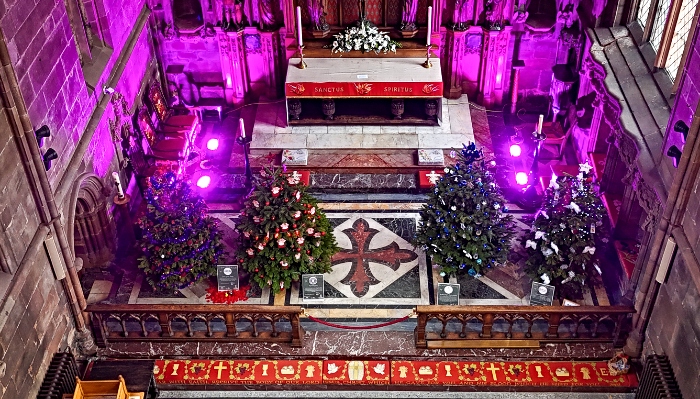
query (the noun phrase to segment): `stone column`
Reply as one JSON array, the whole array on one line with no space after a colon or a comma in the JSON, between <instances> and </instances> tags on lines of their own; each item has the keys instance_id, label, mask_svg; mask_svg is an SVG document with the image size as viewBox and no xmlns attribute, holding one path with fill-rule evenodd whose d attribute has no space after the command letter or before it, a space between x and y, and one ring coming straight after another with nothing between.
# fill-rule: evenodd
<instances>
[{"instance_id":1,"label":"stone column","mask_svg":"<svg viewBox=\"0 0 700 399\"><path fill-rule=\"evenodd\" d=\"M250 87L249 83L245 57L245 52L243 40L244 31L233 31L225 32L219 28L215 28L219 45L225 96L227 103L232 104L242 102Z\"/></svg>"},{"instance_id":2,"label":"stone column","mask_svg":"<svg viewBox=\"0 0 700 399\"><path fill-rule=\"evenodd\" d=\"M462 50L464 46L464 42L467 32L463 31L447 30L445 54L446 62L443 68L445 75L446 89L444 95L453 99L459 98L462 94L462 79L461 72Z\"/></svg>"},{"instance_id":3,"label":"stone column","mask_svg":"<svg viewBox=\"0 0 700 399\"><path fill-rule=\"evenodd\" d=\"M279 30L268 32L260 32L261 39L262 53L264 61L263 67L265 72L267 87L267 96L271 98L276 98L282 93L280 93L282 86L281 79L282 73L281 75L282 68L281 55L279 51L280 45L280 37Z\"/></svg>"},{"instance_id":4,"label":"stone column","mask_svg":"<svg viewBox=\"0 0 700 399\"><path fill-rule=\"evenodd\" d=\"M517 60L512 62L512 68L513 80L511 88L511 102L510 113L514 115L517 111L517 106L519 86L519 70L525 67L525 62L521 60Z\"/></svg>"},{"instance_id":5,"label":"stone column","mask_svg":"<svg viewBox=\"0 0 700 399\"><path fill-rule=\"evenodd\" d=\"M570 90L575 80L575 79L568 65L564 64L558 64L552 67L553 74L550 89L550 97L553 117L552 120L556 121L557 116L562 110L566 111L570 103Z\"/></svg>"},{"instance_id":6,"label":"stone column","mask_svg":"<svg viewBox=\"0 0 700 399\"><path fill-rule=\"evenodd\" d=\"M478 102L485 107L501 106L507 85L508 77L506 71L508 44L512 27L507 26L500 30L491 30L483 29L484 42L482 53L482 62L478 85Z\"/></svg>"}]
</instances>

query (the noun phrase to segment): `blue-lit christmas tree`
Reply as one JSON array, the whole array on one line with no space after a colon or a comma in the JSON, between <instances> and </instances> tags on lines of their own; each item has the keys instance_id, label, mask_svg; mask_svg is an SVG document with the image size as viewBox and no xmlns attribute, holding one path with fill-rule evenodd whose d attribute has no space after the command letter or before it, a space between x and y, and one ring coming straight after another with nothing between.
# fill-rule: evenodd
<instances>
[{"instance_id":1,"label":"blue-lit christmas tree","mask_svg":"<svg viewBox=\"0 0 700 399\"><path fill-rule=\"evenodd\" d=\"M508 215L505 200L496 183L494 174L484 161L482 152L473 143L466 146L457 154L458 162L453 166L445 167L445 176L438 181L421 213L422 222L417 231L415 244L423 249L430 257L434 265L439 265L442 275L453 275L459 273L467 273L478 278L485 269L505 261L509 250L511 239L514 233L512 216Z\"/></svg>"},{"instance_id":2,"label":"blue-lit christmas tree","mask_svg":"<svg viewBox=\"0 0 700 399\"><path fill-rule=\"evenodd\" d=\"M600 195L596 186L584 176L592 169L587 163L580 166L580 174L574 177L566 176L557 178L553 177L545 194L545 199L541 208L535 215L532 231L524 237L523 244L526 248L528 255L525 271L536 281L554 285L558 297L572 299L578 297L583 290L590 286L592 276L602 273L595 254L598 242L607 241L607 235L602 222L606 211L600 199Z\"/></svg>"},{"instance_id":3,"label":"blue-lit christmas tree","mask_svg":"<svg viewBox=\"0 0 700 399\"><path fill-rule=\"evenodd\" d=\"M139 241L143 255L139 259L139 267L145 272L147 281L158 292L173 292L191 285L215 274L217 264L223 252L222 236L214 219L207 215L207 207L202 198L192 192L189 182L177 178L175 174L169 171L164 173L160 172L150 178L144 194L147 204L147 212L138 222L143 232L143 238Z\"/></svg>"}]
</instances>

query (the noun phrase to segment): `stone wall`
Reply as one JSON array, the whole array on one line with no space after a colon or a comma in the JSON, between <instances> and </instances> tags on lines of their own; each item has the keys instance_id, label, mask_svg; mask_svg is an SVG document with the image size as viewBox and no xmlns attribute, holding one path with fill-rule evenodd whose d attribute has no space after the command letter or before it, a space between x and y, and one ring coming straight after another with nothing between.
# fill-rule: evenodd
<instances>
[{"instance_id":1,"label":"stone wall","mask_svg":"<svg viewBox=\"0 0 700 399\"><path fill-rule=\"evenodd\" d=\"M59 156L47 174L54 192L62 186L74 187L75 181L61 182L71 158L75 158L78 165L75 176L85 172L96 174L104 182L109 184L108 174L116 169L115 156L108 121L113 115L110 104L98 120L93 135L86 135L86 127L103 93L102 88L115 70L120 59L125 63L124 73L114 88L125 96L130 106L139 95L139 89L148 65L153 59L148 29L144 28L131 53L124 49L146 1L98 0L103 26L107 27L112 47L108 61L97 70L82 65L64 1L43 0L35 1L0 1L0 38L7 47L29 118L35 129L45 124L51 129L52 137L44 141L43 150L54 148ZM6 119L16 111L7 109L8 102L3 101L4 112L0 116L0 250L2 257L0 280L0 399L32 398L36 396L51 357L59 349L73 348L76 334L74 323L67 300L68 280L56 280L42 243L47 231L40 226L38 206L30 191L30 182L35 178L20 162L18 132L13 130ZM73 204L69 204L70 195L64 195L57 204L64 218ZM91 137L87 151L76 153L76 149L82 137ZM94 91L87 85L85 76L91 74L95 79ZM7 80L2 76L2 89L7 89ZM63 230L70 231L73 226L65 226Z\"/></svg>"},{"instance_id":2,"label":"stone wall","mask_svg":"<svg viewBox=\"0 0 700 399\"><path fill-rule=\"evenodd\" d=\"M679 253L671 267L667 282L661 286L647 330L646 353L666 354L669 358L684 397L693 398L700 389L700 324L700 293L690 274L688 267L682 260Z\"/></svg>"},{"instance_id":3,"label":"stone wall","mask_svg":"<svg viewBox=\"0 0 700 399\"><path fill-rule=\"evenodd\" d=\"M696 397L700 389L700 320L700 273L697 262L690 264L684 261L683 251L687 251L686 256L697 259L696 251L700 250L700 229L698 222L700 215L700 202L697 197L700 186L700 177L696 177L695 181L688 182L691 196L684 213L682 224L683 232L689 243L689 248L679 247L666 282L661 285L653 310L647 331L646 353L654 352L667 355L671 362L684 397ZM680 134L673 131L673 124L679 119L690 125L700 99L700 68L696 67L700 59L700 41L698 37L700 30L696 30L675 101L667 131L665 149L674 144L683 150L683 145ZM674 171L670 158L666 157L662 162L664 168ZM693 150L686 147L685 151Z\"/></svg>"}]
</instances>

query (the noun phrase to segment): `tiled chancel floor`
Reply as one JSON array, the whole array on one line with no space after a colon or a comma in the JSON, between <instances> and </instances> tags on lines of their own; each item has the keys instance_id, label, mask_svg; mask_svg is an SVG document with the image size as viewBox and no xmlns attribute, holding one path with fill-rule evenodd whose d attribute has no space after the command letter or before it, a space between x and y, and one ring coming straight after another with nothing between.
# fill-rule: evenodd
<instances>
[{"instance_id":1,"label":"tiled chancel floor","mask_svg":"<svg viewBox=\"0 0 700 399\"><path fill-rule=\"evenodd\" d=\"M258 106L252 135L251 150L290 149L376 149L461 148L462 144L475 141L467 95L452 100L442 99L442 125L434 127L426 126L367 125L339 126L287 126L285 102L266 103Z\"/></svg>"}]
</instances>

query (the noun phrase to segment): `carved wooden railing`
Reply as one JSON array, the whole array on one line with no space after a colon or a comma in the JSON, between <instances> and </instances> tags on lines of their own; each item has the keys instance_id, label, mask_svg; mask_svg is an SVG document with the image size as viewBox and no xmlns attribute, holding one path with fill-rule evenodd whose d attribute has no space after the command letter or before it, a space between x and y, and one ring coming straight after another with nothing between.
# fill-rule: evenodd
<instances>
[{"instance_id":1,"label":"carved wooden railing","mask_svg":"<svg viewBox=\"0 0 700 399\"><path fill-rule=\"evenodd\" d=\"M588 306L572 307L550 306L416 306L417 326L414 331L416 347L420 348L491 347L537 347L544 342L568 342L612 343L616 347L623 344L628 332L628 315L634 313L634 308L617 306Z\"/></svg>"},{"instance_id":2,"label":"carved wooden railing","mask_svg":"<svg viewBox=\"0 0 700 399\"><path fill-rule=\"evenodd\" d=\"M170 342L201 341L261 343L266 342L288 343L295 347L302 347L304 333L299 321L302 309L298 306L228 305L213 304L201 305L118 305L95 304L87 306L86 312L91 313L92 325L98 347L105 347L110 342Z\"/></svg>"}]
</instances>

